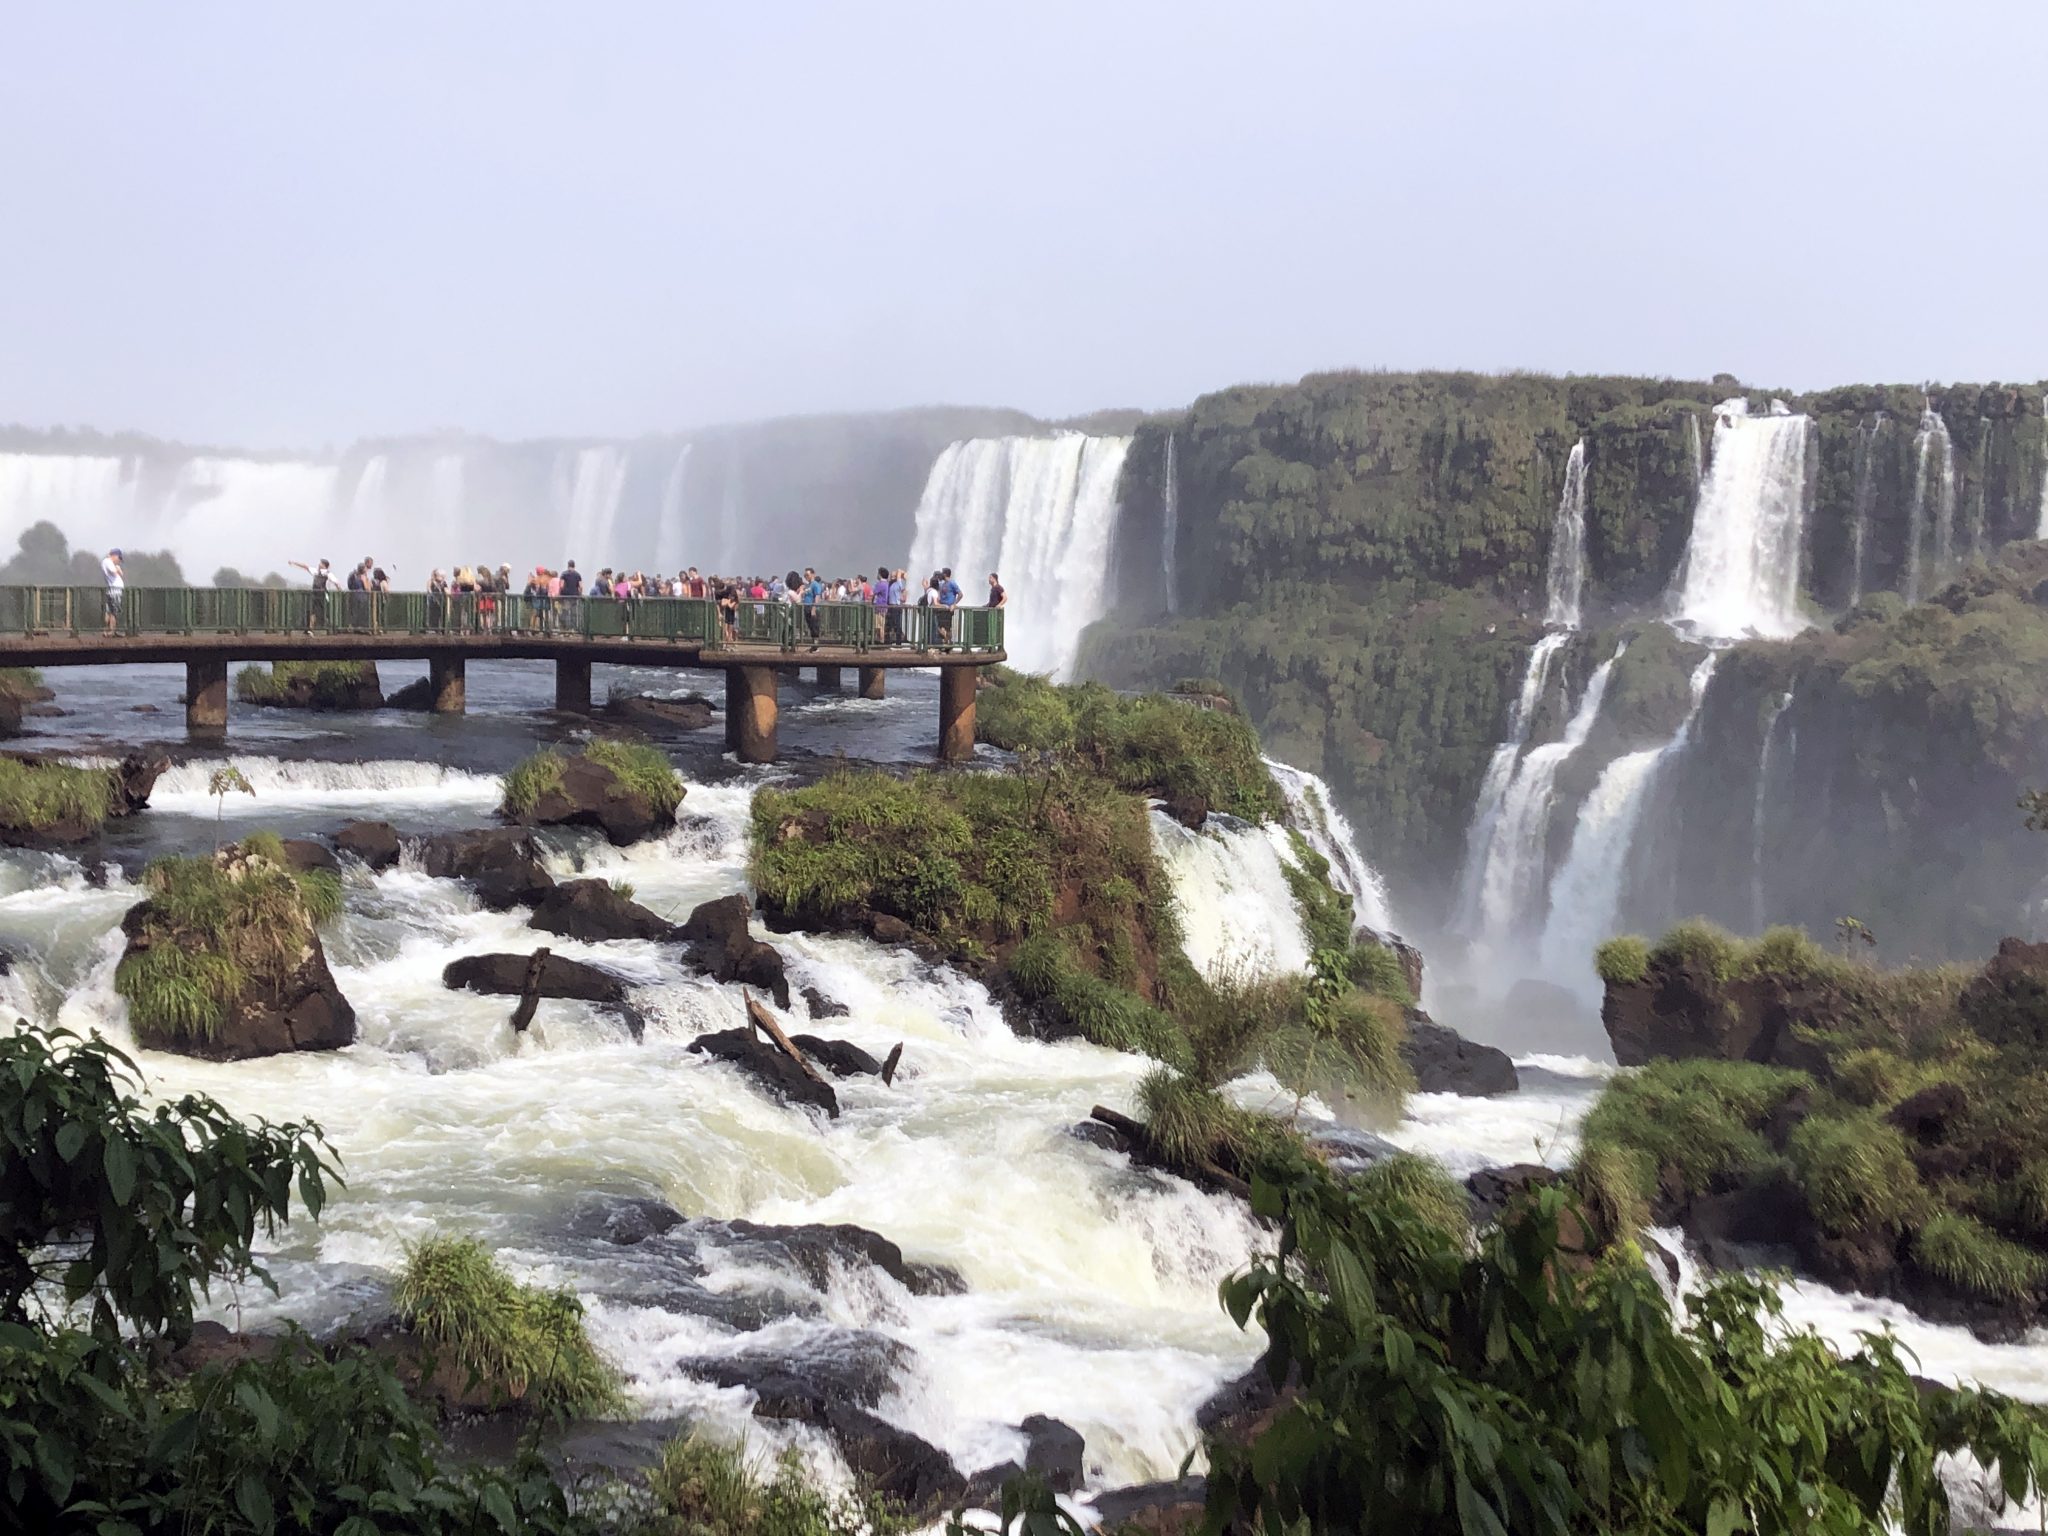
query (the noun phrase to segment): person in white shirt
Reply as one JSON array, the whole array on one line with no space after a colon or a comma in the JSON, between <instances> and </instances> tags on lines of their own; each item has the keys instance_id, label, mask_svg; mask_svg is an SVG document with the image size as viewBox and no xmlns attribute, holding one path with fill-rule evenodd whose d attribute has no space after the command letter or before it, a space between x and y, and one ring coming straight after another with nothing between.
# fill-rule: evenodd
<instances>
[{"instance_id":1,"label":"person in white shirt","mask_svg":"<svg viewBox=\"0 0 2048 1536\"><path fill-rule=\"evenodd\" d=\"M120 616L125 588L122 551L116 547L100 562L105 588L104 632L108 634L114 633Z\"/></svg>"}]
</instances>

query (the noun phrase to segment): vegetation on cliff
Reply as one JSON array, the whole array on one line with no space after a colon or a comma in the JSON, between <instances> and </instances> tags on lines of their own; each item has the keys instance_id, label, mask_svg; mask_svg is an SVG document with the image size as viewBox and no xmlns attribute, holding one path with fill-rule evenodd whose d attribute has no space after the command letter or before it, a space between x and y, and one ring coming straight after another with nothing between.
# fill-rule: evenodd
<instances>
[{"instance_id":1,"label":"vegetation on cliff","mask_svg":"<svg viewBox=\"0 0 2048 1536\"><path fill-rule=\"evenodd\" d=\"M282 997L317 947L317 927L339 913L342 899L338 878L326 870L294 871L275 833L257 833L208 857L163 857L148 864L141 879L148 899L132 911L126 925L132 945L115 972L115 989L128 1002L130 1022L139 1042L170 1048L216 1044L232 1016L249 1003Z\"/></svg>"},{"instance_id":2,"label":"vegetation on cliff","mask_svg":"<svg viewBox=\"0 0 2048 1536\"><path fill-rule=\"evenodd\" d=\"M1976 977L1959 968L1887 971L1829 952L1788 928L1745 942L1698 922L1679 925L1653 945L1632 937L1603 946L1599 965L1609 991L1604 1015L1620 1060L1645 1064L1615 1080L1583 1123L1580 1173L1617 1208L1670 1220L1778 1228L1745 1240L1791 1243L1803 1264L1832 1282L1907 1296L1918 1305L1982 1304L1970 1320L2001 1327L2038 1317L2048 1286L2048 981L2048 949L2012 942ZM1778 1213L1766 1223L1748 1216L1767 1207Z\"/></svg>"},{"instance_id":3,"label":"vegetation on cliff","mask_svg":"<svg viewBox=\"0 0 2048 1536\"><path fill-rule=\"evenodd\" d=\"M377 664L367 661L281 661L266 665L249 665L236 671L236 698L245 703L267 706L341 710L376 708L383 704Z\"/></svg>"}]
</instances>

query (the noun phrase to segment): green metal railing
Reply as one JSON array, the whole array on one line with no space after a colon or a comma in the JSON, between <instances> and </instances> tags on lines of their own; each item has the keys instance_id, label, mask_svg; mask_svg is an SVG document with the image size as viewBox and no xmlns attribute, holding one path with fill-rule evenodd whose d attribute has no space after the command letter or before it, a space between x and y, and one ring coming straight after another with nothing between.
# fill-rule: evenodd
<instances>
[{"instance_id":1,"label":"green metal railing","mask_svg":"<svg viewBox=\"0 0 2048 1536\"><path fill-rule=\"evenodd\" d=\"M666 598L530 598L517 594L380 593L284 589L128 588L114 606L112 633L123 636L297 634L566 636L682 643L716 651L730 645L771 645L797 654L816 646L843 650L956 653L1002 649L1004 612L998 609L917 607L879 608L857 603L798 604L743 598L727 616L713 600ZM106 631L107 595L101 587L0 587L0 634L85 636Z\"/></svg>"}]
</instances>

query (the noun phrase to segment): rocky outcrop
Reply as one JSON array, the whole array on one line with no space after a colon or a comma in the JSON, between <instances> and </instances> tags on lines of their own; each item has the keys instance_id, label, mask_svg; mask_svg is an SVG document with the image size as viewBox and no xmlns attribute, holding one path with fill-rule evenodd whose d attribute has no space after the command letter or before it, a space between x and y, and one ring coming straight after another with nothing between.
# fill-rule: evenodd
<instances>
[{"instance_id":1,"label":"rocky outcrop","mask_svg":"<svg viewBox=\"0 0 2048 1536\"><path fill-rule=\"evenodd\" d=\"M670 830L674 824L674 812L654 804L644 795L636 792L611 768L582 754L562 758L559 775L538 793L531 807L512 817L521 825L590 827L602 832L613 846L625 846Z\"/></svg>"},{"instance_id":2,"label":"rocky outcrop","mask_svg":"<svg viewBox=\"0 0 2048 1536\"><path fill-rule=\"evenodd\" d=\"M1103 1530L1143 1532L1150 1536L1188 1536L1200 1529L1204 1517L1207 1488L1206 1479L1198 1475L1175 1480L1123 1487L1095 1495L1091 1502Z\"/></svg>"},{"instance_id":3,"label":"rocky outcrop","mask_svg":"<svg viewBox=\"0 0 2048 1536\"><path fill-rule=\"evenodd\" d=\"M380 821L354 821L344 825L333 834L332 842L338 854L358 860L375 873L396 866L401 856L401 843L398 833L389 823Z\"/></svg>"},{"instance_id":4,"label":"rocky outcrop","mask_svg":"<svg viewBox=\"0 0 2048 1536\"><path fill-rule=\"evenodd\" d=\"M783 957L774 947L754 939L749 930L749 904L743 895L731 895L698 905L681 926L677 935L689 944L691 957L719 982L746 985L770 993L779 1008L786 1010L790 1007L790 991Z\"/></svg>"},{"instance_id":5,"label":"rocky outcrop","mask_svg":"<svg viewBox=\"0 0 2048 1536\"><path fill-rule=\"evenodd\" d=\"M532 983L540 997L614 1005L625 1003L627 984L615 974L591 965L548 953ZM442 985L451 990L465 990L494 995L521 996L528 991L534 956L521 954L495 953L460 957L444 968Z\"/></svg>"},{"instance_id":6,"label":"rocky outcrop","mask_svg":"<svg viewBox=\"0 0 2048 1536\"><path fill-rule=\"evenodd\" d=\"M800 1274L815 1288L822 1290L830 1283L835 1268L867 1265L889 1275L914 1295L949 1295L964 1292L965 1284L958 1272L947 1266L906 1261L898 1245L872 1230L850 1224L809 1224L781 1225L732 1220L692 1222L691 1231L714 1239L722 1249L747 1249L770 1263L778 1262Z\"/></svg>"},{"instance_id":7,"label":"rocky outcrop","mask_svg":"<svg viewBox=\"0 0 2048 1536\"><path fill-rule=\"evenodd\" d=\"M840 1113L836 1094L829 1085L809 1074L777 1046L761 1041L748 1029L738 1028L698 1036L689 1050L734 1065L754 1079L759 1086L786 1105L821 1109L829 1118L836 1119Z\"/></svg>"},{"instance_id":8,"label":"rocky outcrop","mask_svg":"<svg viewBox=\"0 0 2048 1536\"><path fill-rule=\"evenodd\" d=\"M332 710L374 710L385 704L375 661L281 661L268 667L254 666L243 669L236 677L236 695L239 702L266 707Z\"/></svg>"},{"instance_id":9,"label":"rocky outcrop","mask_svg":"<svg viewBox=\"0 0 2048 1536\"><path fill-rule=\"evenodd\" d=\"M882 1076L883 1063L851 1042L804 1033L792 1036L792 1041L808 1060L837 1077Z\"/></svg>"},{"instance_id":10,"label":"rocky outcrop","mask_svg":"<svg viewBox=\"0 0 2048 1536\"><path fill-rule=\"evenodd\" d=\"M1079 1489L1085 1477L1085 1441L1082 1434L1063 1421L1043 1415L1026 1416L1018 1428L1026 1436L1027 1446L1024 1470L1045 1480L1056 1493L1072 1493Z\"/></svg>"},{"instance_id":11,"label":"rocky outcrop","mask_svg":"<svg viewBox=\"0 0 2048 1536\"><path fill-rule=\"evenodd\" d=\"M0 668L0 738L18 734L24 716L39 711L35 708L54 698L52 690L29 679L34 675Z\"/></svg>"},{"instance_id":12,"label":"rocky outcrop","mask_svg":"<svg viewBox=\"0 0 2048 1536\"><path fill-rule=\"evenodd\" d=\"M384 707L397 710L424 712L431 710L434 700L434 692L430 678L420 678L404 685L396 691L385 696Z\"/></svg>"},{"instance_id":13,"label":"rocky outcrop","mask_svg":"<svg viewBox=\"0 0 2048 1536\"><path fill-rule=\"evenodd\" d=\"M1636 1066L1654 1059L1707 1058L1750 1061L1816 1071L1825 1064L1818 1050L1795 1037L1794 1023L1826 1016L1832 1001L1824 992L1772 975L1720 979L1700 964L1654 959L1642 980L1607 983L1600 1015L1619 1065Z\"/></svg>"},{"instance_id":14,"label":"rocky outcrop","mask_svg":"<svg viewBox=\"0 0 2048 1536\"><path fill-rule=\"evenodd\" d=\"M815 986L805 986L799 994L804 1000L809 1016L814 1020L850 1016L851 1011L845 1004L827 997Z\"/></svg>"},{"instance_id":15,"label":"rocky outcrop","mask_svg":"<svg viewBox=\"0 0 2048 1536\"><path fill-rule=\"evenodd\" d=\"M629 939L662 941L678 936L676 926L624 895L608 882L592 878L559 882L537 902L528 926L587 943Z\"/></svg>"},{"instance_id":16,"label":"rocky outcrop","mask_svg":"<svg viewBox=\"0 0 2048 1536\"><path fill-rule=\"evenodd\" d=\"M1511 1058L1499 1049L1468 1040L1433 1020L1418 1008L1409 1013L1402 1054L1415 1079L1417 1092L1448 1093L1466 1096L1489 1096L1517 1091L1519 1080Z\"/></svg>"},{"instance_id":17,"label":"rocky outcrop","mask_svg":"<svg viewBox=\"0 0 2048 1536\"><path fill-rule=\"evenodd\" d=\"M334 851L319 841L302 838L282 839L282 846L288 862L295 871L304 872L319 870L339 875L341 867L340 861Z\"/></svg>"},{"instance_id":18,"label":"rocky outcrop","mask_svg":"<svg viewBox=\"0 0 2048 1536\"><path fill-rule=\"evenodd\" d=\"M2002 940L1984 971L1964 988L1958 1000L1958 1012L1965 1023L1978 1035L1998 1046L2021 1048L2036 1052L2048 1050L2048 943L2031 944L2012 936Z\"/></svg>"},{"instance_id":19,"label":"rocky outcrop","mask_svg":"<svg viewBox=\"0 0 2048 1536\"><path fill-rule=\"evenodd\" d=\"M517 905L538 903L556 884L542 864L532 833L516 827L450 832L427 838L421 845L421 866L430 877L462 879L472 885L480 904L491 910L505 910Z\"/></svg>"},{"instance_id":20,"label":"rocky outcrop","mask_svg":"<svg viewBox=\"0 0 2048 1536\"><path fill-rule=\"evenodd\" d=\"M645 730L660 731L695 731L707 727L719 714L708 698L694 694L678 699L661 698L649 695L622 696L614 694L605 705L601 713L607 718Z\"/></svg>"},{"instance_id":21,"label":"rocky outcrop","mask_svg":"<svg viewBox=\"0 0 2048 1536\"><path fill-rule=\"evenodd\" d=\"M78 766L58 754L10 753L5 756L34 776L46 773L74 780L79 792L55 795L38 805L34 796L17 803L0 799L0 845L53 848L74 846L95 840L106 820L122 818L145 810L156 781L170 764L165 754L155 752L126 754L117 764L103 768ZM103 800L97 784L87 782L96 779L105 784ZM100 814L94 812L93 801L104 807Z\"/></svg>"}]
</instances>

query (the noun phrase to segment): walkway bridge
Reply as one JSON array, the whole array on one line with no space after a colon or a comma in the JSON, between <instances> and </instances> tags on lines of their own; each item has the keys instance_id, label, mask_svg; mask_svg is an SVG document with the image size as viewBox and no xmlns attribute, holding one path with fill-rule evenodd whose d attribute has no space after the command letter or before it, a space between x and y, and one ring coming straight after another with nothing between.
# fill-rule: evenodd
<instances>
[{"instance_id":1,"label":"walkway bridge","mask_svg":"<svg viewBox=\"0 0 2048 1536\"><path fill-rule=\"evenodd\" d=\"M1002 609L879 608L851 603L801 605L744 599L728 622L711 599L527 598L519 595L329 592L287 589L128 588L107 628L105 594L99 587L0 587L0 668L176 662L186 667L186 727L195 736L218 737L228 726L229 662L427 660L433 711L463 712L468 662L501 659L548 660L555 664L557 709L583 714L591 710L591 668L597 662L724 672L727 744L743 762L775 759L779 683L810 666L821 688L841 688L844 669L855 668L861 698L882 698L889 669L934 667L940 675L938 757L947 761L972 756L978 669L1004 661Z\"/></svg>"}]
</instances>

